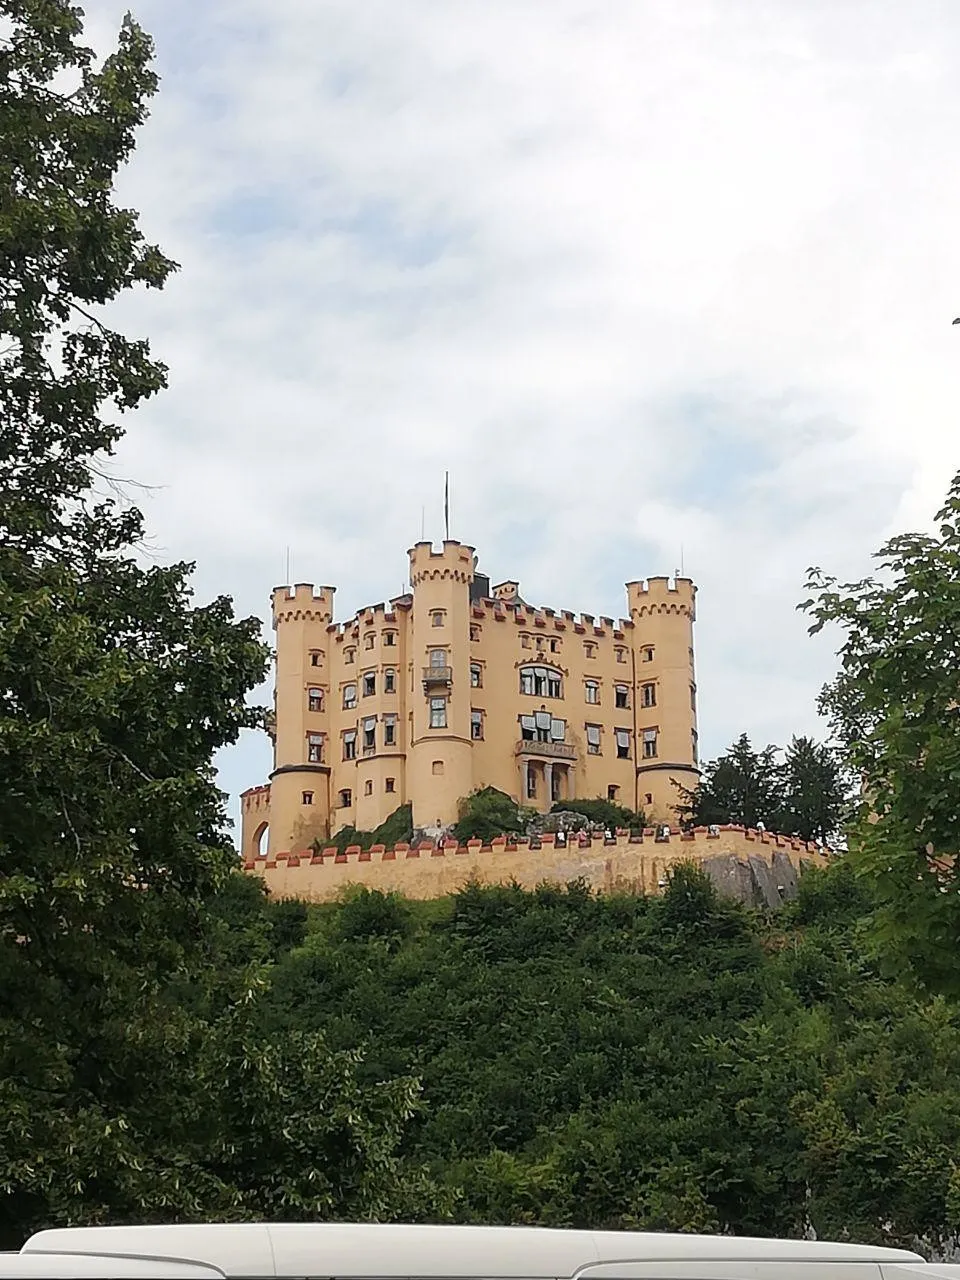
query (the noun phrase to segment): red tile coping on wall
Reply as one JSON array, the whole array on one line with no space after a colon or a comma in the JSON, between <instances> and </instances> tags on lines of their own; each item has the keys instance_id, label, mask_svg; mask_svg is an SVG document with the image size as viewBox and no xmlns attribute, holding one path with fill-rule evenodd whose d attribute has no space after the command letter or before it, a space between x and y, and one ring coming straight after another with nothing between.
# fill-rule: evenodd
<instances>
[{"instance_id":1,"label":"red tile coping on wall","mask_svg":"<svg viewBox=\"0 0 960 1280\"><path fill-rule=\"evenodd\" d=\"M289 867L304 865L322 865L329 860L342 865L352 860L361 861L394 860L398 857L419 858L423 852L433 857L482 851L495 852L530 849L530 837L524 836L513 838L501 834L486 844L476 838L463 844L448 836L443 842L423 841L415 848L402 841L391 847L376 844L366 851L354 844L341 851L334 846L327 846L311 854L307 850L279 852L275 855L244 860L244 869L273 869L282 863ZM682 842L692 842L699 836L709 839L719 839L723 832L741 833L745 840L798 851L831 854L830 848L821 849L815 844L777 833L752 829L733 824L721 824L713 832L707 827L699 827L687 832L676 826L671 826L668 841L678 836ZM645 827L641 834L633 834L628 828L618 828L615 833L616 841L637 844L651 838L661 843L657 827ZM605 844L607 839L601 834L570 832L566 846L591 847L594 842ZM545 833L539 837L540 850L556 847L556 833Z\"/></svg>"}]
</instances>

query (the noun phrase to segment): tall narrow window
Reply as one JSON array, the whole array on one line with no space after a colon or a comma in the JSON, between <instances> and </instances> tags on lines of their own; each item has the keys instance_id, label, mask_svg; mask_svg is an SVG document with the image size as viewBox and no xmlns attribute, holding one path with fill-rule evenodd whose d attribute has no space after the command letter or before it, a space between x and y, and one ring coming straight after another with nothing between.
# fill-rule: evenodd
<instances>
[{"instance_id":1,"label":"tall narrow window","mask_svg":"<svg viewBox=\"0 0 960 1280\"><path fill-rule=\"evenodd\" d=\"M471 711L471 737L475 740L483 740L483 711L475 709Z\"/></svg>"},{"instance_id":2,"label":"tall narrow window","mask_svg":"<svg viewBox=\"0 0 960 1280\"><path fill-rule=\"evenodd\" d=\"M589 704L599 705L600 701L600 692L599 683L594 680L587 680L585 683L585 701Z\"/></svg>"},{"instance_id":3,"label":"tall narrow window","mask_svg":"<svg viewBox=\"0 0 960 1280\"><path fill-rule=\"evenodd\" d=\"M630 731L626 729L616 729L615 732L617 747L617 757L621 759L628 759L630 755Z\"/></svg>"},{"instance_id":4,"label":"tall narrow window","mask_svg":"<svg viewBox=\"0 0 960 1280\"><path fill-rule=\"evenodd\" d=\"M372 672L364 674L362 679L363 687L363 696L366 697L375 695L376 683L376 674Z\"/></svg>"},{"instance_id":5,"label":"tall narrow window","mask_svg":"<svg viewBox=\"0 0 960 1280\"><path fill-rule=\"evenodd\" d=\"M352 805L352 791L349 789L344 789L339 792L339 807L344 808L350 808Z\"/></svg>"},{"instance_id":6,"label":"tall narrow window","mask_svg":"<svg viewBox=\"0 0 960 1280\"><path fill-rule=\"evenodd\" d=\"M364 637L364 648L371 651L374 647L375 641L375 634L372 632L367 632Z\"/></svg>"},{"instance_id":7,"label":"tall narrow window","mask_svg":"<svg viewBox=\"0 0 960 1280\"><path fill-rule=\"evenodd\" d=\"M323 694L321 689L317 687L311 687L308 691L308 710L311 712L321 712L323 708Z\"/></svg>"},{"instance_id":8,"label":"tall narrow window","mask_svg":"<svg viewBox=\"0 0 960 1280\"><path fill-rule=\"evenodd\" d=\"M357 702L357 688L355 684L348 684L343 687L343 709L349 709L355 707Z\"/></svg>"},{"instance_id":9,"label":"tall narrow window","mask_svg":"<svg viewBox=\"0 0 960 1280\"><path fill-rule=\"evenodd\" d=\"M656 705L656 684L652 682L648 682L641 685L641 703L643 707L652 707Z\"/></svg>"},{"instance_id":10,"label":"tall narrow window","mask_svg":"<svg viewBox=\"0 0 960 1280\"><path fill-rule=\"evenodd\" d=\"M653 646L645 646L642 650L642 661L646 662L650 662L654 660L655 651Z\"/></svg>"},{"instance_id":11,"label":"tall narrow window","mask_svg":"<svg viewBox=\"0 0 960 1280\"><path fill-rule=\"evenodd\" d=\"M386 647L396 647L396 637L397 633L393 631L385 631L383 638L383 642Z\"/></svg>"},{"instance_id":12,"label":"tall narrow window","mask_svg":"<svg viewBox=\"0 0 960 1280\"><path fill-rule=\"evenodd\" d=\"M447 702L445 698L441 697L435 697L430 699L430 728L447 728Z\"/></svg>"},{"instance_id":13,"label":"tall narrow window","mask_svg":"<svg viewBox=\"0 0 960 1280\"><path fill-rule=\"evenodd\" d=\"M441 627L444 625L445 615L443 611L439 610L434 610L431 615L431 625L434 627Z\"/></svg>"},{"instance_id":14,"label":"tall narrow window","mask_svg":"<svg viewBox=\"0 0 960 1280\"><path fill-rule=\"evenodd\" d=\"M601 726L589 723L586 727L587 753L591 754L601 754Z\"/></svg>"},{"instance_id":15,"label":"tall narrow window","mask_svg":"<svg viewBox=\"0 0 960 1280\"><path fill-rule=\"evenodd\" d=\"M396 672L394 668L386 668L384 671L384 694L393 694L396 690Z\"/></svg>"},{"instance_id":16,"label":"tall narrow window","mask_svg":"<svg viewBox=\"0 0 960 1280\"><path fill-rule=\"evenodd\" d=\"M615 707L618 709L629 709L629 690L627 685L619 684L615 686Z\"/></svg>"},{"instance_id":17,"label":"tall narrow window","mask_svg":"<svg viewBox=\"0 0 960 1280\"><path fill-rule=\"evenodd\" d=\"M481 628L477 625L470 625L470 638L471 642L479 642L481 635Z\"/></svg>"},{"instance_id":18,"label":"tall narrow window","mask_svg":"<svg viewBox=\"0 0 960 1280\"><path fill-rule=\"evenodd\" d=\"M376 748L376 717L366 717L363 722L363 746L364 754L372 754Z\"/></svg>"},{"instance_id":19,"label":"tall narrow window","mask_svg":"<svg viewBox=\"0 0 960 1280\"><path fill-rule=\"evenodd\" d=\"M344 659L346 664L353 664L355 661L355 649L351 647L344 650Z\"/></svg>"},{"instance_id":20,"label":"tall narrow window","mask_svg":"<svg viewBox=\"0 0 960 1280\"><path fill-rule=\"evenodd\" d=\"M615 655L617 663L626 663L626 654L625 649L621 647L617 647L615 650Z\"/></svg>"},{"instance_id":21,"label":"tall narrow window","mask_svg":"<svg viewBox=\"0 0 960 1280\"><path fill-rule=\"evenodd\" d=\"M310 658L311 666L316 667L320 667L322 664L322 653L319 651L311 651Z\"/></svg>"},{"instance_id":22,"label":"tall narrow window","mask_svg":"<svg viewBox=\"0 0 960 1280\"><path fill-rule=\"evenodd\" d=\"M322 763L322 758L324 738L322 734L310 734L308 737L308 761L312 763Z\"/></svg>"},{"instance_id":23,"label":"tall narrow window","mask_svg":"<svg viewBox=\"0 0 960 1280\"><path fill-rule=\"evenodd\" d=\"M596 656L597 648L596 643L588 641L584 641L584 654L587 659L594 659Z\"/></svg>"},{"instance_id":24,"label":"tall narrow window","mask_svg":"<svg viewBox=\"0 0 960 1280\"><path fill-rule=\"evenodd\" d=\"M384 746L392 746L396 745L396 732L397 716L392 714L384 716Z\"/></svg>"},{"instance_id":25,"label":"tall narrow window","mask_svg":"<svg viewBox=\"0 0 960 1280\"><path fill-rule=\"evenodd\" d=\"M354 760L356 757L356 747L357 731L353 729L344 732L342 736L343 746L343 758L345 761Z\"/></svg>"},{"instance_id":26,"label":"tall narrow window","mask_svg":"<svg viewBox=\"0 0 960 1280\"><path fill-rule=\"evenodd\" d=\"M526 793L528 799L535 799L537 795L537 779L535 770L532 766L528 766L527 773L527 778Z\"/></svg>"},{"instance_id":27,"label":"tall narrow window","mask_svg":"<svg viewBox=\"0 0 960 1280\"><path fill-rule=\"evenodd\" d=\"M480 664L472 663L470 669L470 674L471 688L482 688L482 668Z\"/></svg>"},{"instance_id":28,"label":"tall narrow window","mask_svg":"<svg viewBox=\"0 0 960 1280\"><path fill-rule=\"evenodd\" d=\"M657 729L645 729L643 732L643 754L645 758L654 758L658 755L657 746Z\"/></svg>"}]
</instances>

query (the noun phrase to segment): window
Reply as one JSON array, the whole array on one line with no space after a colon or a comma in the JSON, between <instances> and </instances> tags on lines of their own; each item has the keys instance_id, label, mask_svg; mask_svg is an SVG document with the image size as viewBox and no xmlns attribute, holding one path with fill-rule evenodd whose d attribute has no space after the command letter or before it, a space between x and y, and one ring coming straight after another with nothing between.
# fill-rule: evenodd
<instances>
[{"instance_id":1,"label":"window","mask_svg":"<svg viewBox=\"0 0 960 1280\"><path fill-rule=\"evenodd\" d=\"M551 740L555 742L565 742L566 723L564 720L555 718L551 720Z\"/></svg>"},{"instance_id":2,"label":"window","mask_svg":"<svg viewBox=\"0 0 960 1280\"><path fill-rule=\"evenodd\" d=\"M651 805L653 800L652 793L645 793L645 802L647 805Z\"/></svg>"},{"instance_id":3,"label":"window","mask_svg":"<svg viewBox=\"0 0 960 1280\"><path fill-rule=\"evenodd\" d=\"M481 665L475 663L470 665L470 678L471 688L482 688L482 669Z\"/></svg>"},{"instance_id":4,"label":"window","mask_svg":"<svg viewBox=\"0 0 960 1280\"><path fill-rule=\"evenodd\" d=\"M430 699L430 728L443 728L447 727L447 703L445 698L441 697L435 697Z\"/></svg>"},{"instance_id":5,"label":"window","mask_svg":"<svg viewBox=\"0 0 960 1280\"><path fill-rule=\"evenodd\" d=\"M363 720L363 751L365 755L374 753L376 746L376 717L368 717Z\"/></svg>"},{"instance_id":6,"label":"window","mask_svg":"<svg viewBox=\"0 0 960 1280\"><path fill-rule=\"evenodd\" d=\"M521 647L528 649L531 647L531 636L527 633L521 633Z\"/></svg>"},{"instance_id":7,"label":"window","mask_svg":"<svg viewBox=\"0 0 960 1280\"><path fill-rule=\"evenodd\" d=\"M441 627L444 625L445 615L443 610L434 610L431 615L431 625L434 627Z\"/></svg>"},{"instance_id":8,"label":"window","mask_svg":"<svg viewBox=\"0 0 960 1280\"><path fill-rule=\"evenodd\" d=\"M657 729L645 729L643 732L643 754L645 758L655 758L657 755Z\"/></svg>"},{"instance_id":9,"label":"window","mask_svg":"<svg viewBox=\"0 0 960 1280\"><path fill-rule=\"evenodd\" d=\"M432 774L435 776L442 776L444 773L444 762L441 760L436 760L432 762Z\"/></svg>"},{"instance_id":10,"label":"window","mask_svg":"<svg viewBox=\"0 0 960 1280\"><path fill-rule=\"evenodd\" d=\"M362 689L364 697L375 695L376 677L376 673L365 673L362 679Z\"/></svg>"},{"instance_id":11,"label":"window","mask_svg":"<svg viewBox=\"0 0 960 1280\"><path fill-rule=\"evenodd\" d=\"M350 789L344 789L339 792L339 807L344 808L349 808L352 804L352 793Z\"/></svg>"},{"instance_id":12,"label":"window","mask_svg":"<svg viewBox=\"0 0 960 1280\"><path fill-rule=\"evenodd\" d=\"M565 721L554 719L550 713L545 711L539 711L532 715L520 716L521 736L523 740L544 742L555 741L564 741L565 735Z\"/></svg>"},{"instance_id":13,"label":"window","mask_svg":"<svg viewBox=\"0 0 960 1280\"><path fill-rule=\"evenodd\" d=\"M368 779L365 783L365 795L369 796L373 794L373 781Z\"/></svg>"},{"instance_id":14,"label":"window","mask_svg":"<svg viewBox=\"0 0 960 1280\"><path fill-rule=\"evenodd\" d=\"M584 642L584 654L587 659L592 659L596 657L597 647L595 643L587 641L588 642Z\"/></svg>"},{"instance_id":15,"label":"window","mask_svg":"<svg viewBox=\"0 0 960 1280\"><path fill-rule=\"evenodd\" d=\"M647 662L653 661L655 651L653 646L645 646L642 650L642 661Z\"/></svg>"},{"instance_id":16,"label":"window","mask_svg":"<svg viewBox=\"0 0 960 1280\"><path fill-rule=\"evenodd\" d=\"M432 669L441 669L447 667L447 651L443 649L434 649L430 651L430 665Z\"/></svg>"},{"instance_id":17,"label":"window","mask_svg":"<svg viewBox=\"0 0 960 1280\"><path fill-rule=\"evenodd\" d=\"M600 702L600 691L599 682L592 680L585 681L585 701L589 704L598 705Z\"/></svg>"},{"instance_id":18,"label":"window","mask_svg":"<svg viewBox=\"0 0 960 1280\"><path fill-rule=\"evenodd\" d=\"M324 738L322 734L308 734L308 761L312 763L322 763L322 757Z\"/></svg>"},{"instance_id":19,"label":"window","mask_svg":"<svg viewBox=\"0 0 960 1280\"><path fill-rule=\"evenodd\" d=\"M391 777L385 778L385 791L392 794L395 790L395 779Z\"/></svg>"},{"instance_id":20,"label":"window","mask_svg":"<svg viewBox=\"0 0 960 1280\"><path fill-rule=\"evenodd\" d=\"M626 653L625 649L621 647L617 647L615 650L616 661L619 663L625 663L626 659Z\"/></svg>"},{"instance_id":21,"label":"window","mask_svg":"<svg viewBox=\"0 0 960 1280\"><path fill-rule=\"evenodd\" d=\"M302 805L308 806L313 804L314 793L311 791L302 791Z\"/></svg>"},{"instance_id":22,"label":"window","mask_svg":"<svg viewBox=\"0 0 960 1280\"><path fill-rule=\"evenodd\" d=\"M527 667L520 670L520 693L541 697L549 697L558 698L562 697L562 684L560 674L552 669L544 667Z\"/></svg>"},{"instance_id":23,"label":"window","mask_svg":"<svg viewBox=\"0 0 960 1280\"><path fill-rule=\"evenodd\" d=\"M397 633L393 631L386 631L383 636L383 642L386 647L396 647L396 639Z\"/></svg>"},{"instance_id":24,"label":"window","mask_svg":"<svg viewBox=\"0 0 960 1280\"><path fill-rule=\"evenodd\" d=\"M696 711L696 684L690 684L690 700L691 710Z\"/></svg>"},{"instance_id":25,"label":"window","mask_svg":"<svg viewBox=\"0 0 960 1280\"><path fill-rule=\"evenodd\" d=\"M698 734L695 728L691 732L691 739L692 757L694 765L698 765L699 761L698 750Z\"/></svg>"},{"instance_id":26,"label":"window","mask_svg":"<svg viewBox=\"0 0 960 1280\"><path fill-rule=\"evenodd\" d=\"M395 682L396 678L395 669L391 668L384 669L384 694L394 694L396 690Z\"/></svg>"},{"instance_id":27,"label":"window","mask_svg":"<svg viewBox=\"0 0 960 1280\"><path fill-rule=\"evenodd\" d=\"M470 642L479 642L481 637L481 628L477 625L470 625Z\"/></svg>"},{"instance_id":28,"label":"window","mask_svg":"<svg viewBox=\"0 0 960 1280\"><path fill-rule=\"evenodd\" d=\"M586 726L587 753L591 754L601 754L601 726L589 724Z\"/></svg>"},{"instance_id":29,"label":"window","mask_svg":"<svg viewBox=\"0 0 960 1280\"><path fill-rule=\"evenodd\" d=\"M355 649L351 647L344 650L344 659L346 664L353 664L355 661Z\"/></svg>"},{"instance_id":30,"label":"window","mask_svg":"<svg viewBox=\"0 0 960 1280\"><path fill-rule=\"evenodd\" d=\"M527 770L526 795L528 799L535 799L537 794L537 782L536 773L532 766L529 766Z\"/></svg>"},{"instance_id":31,"label":"window","mask_svg":"<svg viewBox=\"0 0 960 1280\"><path fill-rule=\"evenodd\" d=\"M646 708L656 706L656 686L654 682L644 683L641 687L641 705Z\"/></svg>"},{"instance_id":32,"label":"window","mask_svg":"<svg viewBox=\"0 0 960 1280\"><path fill-rule=\"evenodd\" d=\"M356 747L357 731L353 729L344 732L342 736L343 746L343 760L352 760L356 759Z\"/></svg>"},{"instance_id":33,"label":"window","mask_svg":"<svg viewBox=\"0 0 960 1280\"><path fill-rule=\"evenodd\" d=\"M483 740L483 712L480 710L471 710L471 737L475 740Z\"/></svg>"},{"instance_id":34,"label":"window","mask_svg":"<svg viewBox=\"0 0 960 1280\"><path fill-rule=\"evenodd\" d=\"M626 729L616 729L615 732L617 747L617 757L621 759L630 759L630 732Z\"/></svg>"},{"instance_id":35,"label":"window","mask_svg":"<svg viewBox=\"0 0 960 1280\"><path fill-rule=\"evenodd\" d=\"M541 636L537 636L535 641L537 652L544 652L545 642L545 638Z\"/></svg>"},{"instance_id":36,"label":"window","mask_svg":"<svg viewBox=\"0 0 960 1280\"><path fill-rule=\"evenodd\" d=\"M349 709L355 707L357 702L357 689L355 684L349 684L344 686L343 691L343 709Z\"/></svg>"},{"instance_id":37,"label":"window","mask_svg":"<svg viewBox=\"0 0 960 1280\"><path fill-rule=\"evenodd\" d=\"M619 709L629 709L629 691L628 686L619 684L615 686L615 707Z\"/></svg>"},{"instance_id":38,"label":"window","mask_svg":"<svg viewBox=\"0 0 960 1280\"><path fill-rule=\"evenodd\" d=\"M321 712L323 709L323 694L321 689L316 687L312 687L308 689L308 710L311 712Z\"/></svg>"},{"instance_id":39,"label":"window","mask_svg":"<svg viewBox=\"0 0 960 1280\"><path fill-rule=\"evenodd\" d=\"M607 799L611 802L617 802L618 800L620 788L617 785L611 784L607 788Z\"/></svg>"},{"instance_id":40,"label":"window","mask_svg":"<svg viewBox=\"0 0 960 1280\"><path fill-rule=\"evenodd\" d=\"M560 642L558 638L551 638L549 643L550 651L554 653L558 653L560 646Z\"/></svg>"},{"instance_id":41,"label":"window","mask_svg":"<svg viewBox=\"0 0 960 1280\"><path fill-rule=\"evenodd\" d=\"M319 651L311 651L310 656L310 664L314 667L319 667L322 663L322 653Z\"/></svg>"},{"instance_id":42,"label":"window","mask_svg":"<svg viewBox=\"0 0 960 1280\"><path fill-rule=\"evenodd\" d=\"M551 775L551 801L556 802L561 799L561 775L559 770L554 770Z\"/></svg>"},{"instance_id":43,"label":"window","mask_svg":"<svg viewBox=\"0 0 960 1280\"><path fill-rule=\"evenodd\" d=\"M384 746L394 746L396 743L396 729L397 717L394 715L386 715L384 718Z\"/></svg>"},{"instance_id":44,"label":"window","mask_svg":"<svg viewBox=\"0 0 960 1280\"><path fill-rule=\"evenodd\" d=\"M375 636L373 632L367 632L364 637L364 648L367 650L371 650L374 648Z\"/></svg>"}]
</instances>

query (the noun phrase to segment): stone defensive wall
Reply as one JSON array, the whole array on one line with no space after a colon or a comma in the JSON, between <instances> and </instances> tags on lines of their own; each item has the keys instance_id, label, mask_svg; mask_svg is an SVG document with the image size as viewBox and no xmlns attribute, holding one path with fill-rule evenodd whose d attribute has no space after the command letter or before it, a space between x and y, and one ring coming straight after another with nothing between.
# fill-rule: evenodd
<instances>
[{"instance_id":1,"label":"stone defensive wall","mask_svg":"<svg viewBox=\"0 0 960 1280\"><path fill-rule=\"evenodd\" d=\"M531 889L544 882L566 883L580 878L601 893L661 893L675 864L692 861L700 865L722 894L753 905L774 907L796 895L798 878L805 866L826 867L832 855L814 844L732 825L682 831L678 828L648 828L640 836L621 829L612 836L571 834L564 844L553 834L510 840L503 836L486 845L475 839L462 846L452 839L391 847L375 846L365 851L353 846L342 852L330 847L315 853L280 853L274 858L260 857L244 862L244 871L262 877L273 897L316 902L334 901L346 887L356 885L383 891L395 891L414 899L433 899L456 892L471 881L489 885L512 883Z\"/></svg>"}]
</instances>

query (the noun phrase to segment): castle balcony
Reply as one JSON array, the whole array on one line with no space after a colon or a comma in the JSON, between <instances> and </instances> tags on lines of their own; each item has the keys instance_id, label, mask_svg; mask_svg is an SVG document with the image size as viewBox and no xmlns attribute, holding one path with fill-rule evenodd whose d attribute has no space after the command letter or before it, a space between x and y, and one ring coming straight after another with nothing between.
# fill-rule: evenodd
<instances>
[{"instance_id":1,"label":"castle balcony","mask_svg":"<svg viewBox=\"0 0 960 1280\"><path fill-rule=\"evenodd\" d=\"M451 686L452 682L453 669L448 666L431 666L423 668L423 685L425 691L438 688L447 689Z\"/></svg>"},{"instance_id":2,"label":"castle balcony","mask_svg":"<svg viewBox=\"0 0 960 1280\"><path fill-rule=\"evenodd\" d=\"M515 752L516 756L566 760L571 761L576 759L576 747L566 743L553 741L542 741L523 739L516 744Z\"/></svg>"}]
</instances>

